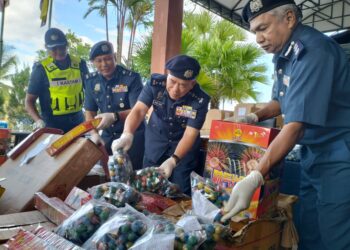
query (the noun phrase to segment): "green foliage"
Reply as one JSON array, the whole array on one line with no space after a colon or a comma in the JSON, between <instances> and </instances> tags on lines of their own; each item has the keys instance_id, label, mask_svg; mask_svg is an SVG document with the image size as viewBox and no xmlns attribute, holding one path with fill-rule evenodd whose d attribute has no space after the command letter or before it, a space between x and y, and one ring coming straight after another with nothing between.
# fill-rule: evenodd
<instances>
[{"instance_id":1,"label":"green foliage","mask_svg":"<svg viewBox=\"0 0 350 250\"><path fill-rule=\"evenodd\" d=\"M13 127L19 123L30 124L31 120L29 116L25 110L25 103L26 89L29 81L30 75L30 67L26 67L20 71L16 70L15 74L13 74L11 78L11 82L13 87L9 95L9 100L6 109L11 127Z\"/></svg>"},{"instance_id":2,"label":"green foliage","mask_svg":"<svg viewBox=\"0 0 350 250\"><path fill-rule=\"evenodd\" d=\"M89 61L89 55L91 47L88 43L84 43L81 38L78 38L75 33L68 29L68 34L67 32L66 36L68 43L68 53L73 56L84 59L84 60ZM39 61L47 57L47 52L44 50L40 50L36 52L37 54L36 60Z\"/></svg>"},{"instance_id":3,"label":"green foliage","mask_svg":"<svg viewBox=\"0 0 350 250\"><path fill-rule=\"evenodd\" d=\"M203 89L212 97L211 108L218 108L219 101L224 99L242 101L252 98L256 100L258 93L254 88L257 83L266 83L266 66L257 63L257 59L264 54L262 50L251 44L245 42L246 37L243 30L228 21L219 19L211 15L206 11L198 14L185 13L183 24L181 53L193 56L200 62L202 68L201 73L197 79ZM151 35L136 46L136 52L134 58L134 70L139 72L144 77L149 77L150 73L152 45Z\"/></svg>"},{"instance_id":4,"label":"green foliage","mask_svg":"<svg viewBox=\"0 0 350 250\"><path fill-rule=\"evenodd\" d=\"M1 54L2 56L2 64L0 68L0 119L5 119L6 115L5 109L4 106L8 100L9 98L9 92L11 88L3 82L10 79L11 78L11 74L10 73L13 68L16 67L17 63L17 58L11 52L14 48L10 46L4 46Z\"/></svg>"}]
</instances>

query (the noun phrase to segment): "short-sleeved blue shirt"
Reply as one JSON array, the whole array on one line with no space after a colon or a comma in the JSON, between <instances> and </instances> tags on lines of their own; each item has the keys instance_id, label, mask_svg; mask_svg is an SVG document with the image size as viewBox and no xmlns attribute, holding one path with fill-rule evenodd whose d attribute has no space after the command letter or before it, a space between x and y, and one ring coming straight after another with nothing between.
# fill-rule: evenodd
<instances>
[{"instance_id":1,"label":"short-sleeved blue shirt","mask_svg":"<svg viewBox=\"0 0 350 250\"><path fill-rule=\"evenodd\" d=\"M49 120L53 117L51 106L51 101L49 88L50 84L47 76L45 70L40 62L36 62L33 66L28 88L27 93L34 95L39 97L41 112L42 117L47 124ZM71 61L69 54L63 62L55 62L55 63L59 69L63 70L67 69L70 65ZM89 72L85 61L81 60L79 67L80 67L81 75L83 82L84 87L84 81L85 77ZM66 118L70 114L64 115Z\"/></svg>"},{"instance_id":2,"label":"short-sleeved blue shirt","mask_svg":"<svg viewBox=\"0 0 350 250\"><path fill-rule=\"evenodd\" d=\"M304 123L306 127L304 135L299 143L306 145L324 143L344 135L350 135L350 65L346 56L342 48L332 39L312 28L299 23L292 35L290 41L286 44L281 53L275 55L273 60L275 64L275 83L273 89L273 99L278 101L281 107L281 111L284 116L285 123L296 122L300 122Z\"/></svg>"},{"instance_id":3,"label":"short-sleeved blue shirt","mask_svg":"<svg viewBox=\"0 0 350 250\"><path fill-rule=\"evenodd\" d=\"M178 143L181 139L187 126L200 130L205 120L208 109L210 98L200 87L197 83L192 90L183 97L175 101L170 98L166 89L166 83L167 75L153 74L150 81L146 84L139 97L139 100L149 107L153 105L153 112L146 127L145 146L145 157L155 162L157 162L165 153L171 155L175 150Z\"/></svg>"},{"instance_id":4,"label":"short-sleeved blue shirt","mask_svg":"<svg viewBox=\"0 0 350 250\"><path fill-rule=\"evenodd\" d=\"M104 113L109 112L117 112L127 110L134 106L143 87L140 75L137 73L124 68L118 65L114 71L113 78L109 80L105 79L102 75L96 72L90 74L86 77L85 88L85 99L84 106L85 110ZM116 121L111 127L104 130L107 134L115 136L123 132L124 122L120 121ZM142 124L139 128L143 128Z\"/></svg>"}]
</instances>

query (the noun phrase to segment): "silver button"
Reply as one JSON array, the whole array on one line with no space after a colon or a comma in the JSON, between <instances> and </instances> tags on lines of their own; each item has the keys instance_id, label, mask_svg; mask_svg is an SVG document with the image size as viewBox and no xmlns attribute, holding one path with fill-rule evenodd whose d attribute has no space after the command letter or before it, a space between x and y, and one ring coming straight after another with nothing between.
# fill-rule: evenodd
<instances>
[{"instance_id":1,"label":"silver button","mask_svg":"<svg viewBox=\"0 0 350 250\"><path fill-rule=\"evenodd\" d=\"M284 92L282 91L281 90L279 94L281 97L284 96Z\"/></svg>"},{"instance_id":2,"label":"silver button","mask_svg":"<svg viewBox=\"0 0 350 250\"><path fill-rule=\"evenodd\" d=\"M170 140L169 138L169 142L172 142L171 138Z\"/></svg>"},{"instance_id":3,"label":"silver button","mask_svg":"<svg viewBox=\"0 0 350 250\"><path fill-rule=\"evenodd\" d=\"M170 126L173 126L173 123L170 123Z\"/></svg>"},{"instance_id":4,"label":"silver button","mask_svg":"<svg viewBox=\"0 0 350 250\"><path fill-rule=\"evenodd\" d=\"M106 106L109 108L111 108L111 105Z\"/></svg>"},{"instance_id":5,"label":"silver button","mask_svg":"<svg viewBox=\"0 0 350 250\"><path fill-rule=\"evenodd\" d=\"M282 69L279 69L278 72L278 74L282 74L283 73Z\"/></svg>"},{"instance_id":6,"label":"silver button","mask_svg":"<svg viewBox=\"0 0 350 250\"><path fill-rule=\"evenodd\" d=\"M108 95L105 97L110 98L110 96Z\"/></svg>"},{"instance_id":7,"label":"silver button","mask_svg":"<svg viewBox=\"0 0 350 250\"><path fill-rule=\"evenodd\" d=\"M124 100L122 99L124 98L120 98L120 101Z\"/></svg>"},{"instance_id":8,"label":"silver button","mask_svg":"<svg viewBox=\"0 0 350 250\"><path fill-rule=\"evenodd\" d=\"M168 133L171 135L174 133L170 132Z\"/></svg>"},{"instance_id":9,"label":"silver button","mask_svg":"<svg viewBox=\"0 0 350 250\"><path fill-rule=\"evenodd\" d=\"M112 124L111 127L114 127L114 124Z\"/></svg>"},{"instance_id":10,"label":"silver button","mask_svg":"<svg viewBox=\"0 0 350 250\"><path fill-rule=\"evenodd\" d=\"M285 114L282 114L282 118L284 119L285 118Z\"/></svg>"}]
</instances>

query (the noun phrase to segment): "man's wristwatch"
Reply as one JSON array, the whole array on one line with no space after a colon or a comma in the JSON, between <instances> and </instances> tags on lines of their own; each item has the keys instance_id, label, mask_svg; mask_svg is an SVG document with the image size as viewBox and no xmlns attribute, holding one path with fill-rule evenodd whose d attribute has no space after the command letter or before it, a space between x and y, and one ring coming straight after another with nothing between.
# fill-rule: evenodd
<instances>
[{"instance_id":1,"label":"man's wristwatch","mask_svg":"<svg viewBox=\"0 0 350 250\"><path fill-rule=\"evenodd\" d=\"M174 158L176 165L180 162L181 159L175 154L171 154L173 155L170 157Z\"/></svg>"},{"instance_id":2,"label":"man's wristwatch","mask_svg":"<svg viewBox=\"0 0 350 250\"><path fill-rule=\"evenodd\" d=\"M120 117L119 118L119 113L118 112L114 112L114 122L115 122L119 121Z\"/></svg>"}]
</instances>

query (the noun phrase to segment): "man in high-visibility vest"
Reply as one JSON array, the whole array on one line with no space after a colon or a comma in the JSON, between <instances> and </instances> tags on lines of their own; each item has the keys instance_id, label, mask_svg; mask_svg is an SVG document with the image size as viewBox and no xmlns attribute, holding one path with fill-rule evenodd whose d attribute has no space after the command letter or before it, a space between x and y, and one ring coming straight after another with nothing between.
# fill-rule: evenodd
<instances>
[{"instance_id":1,"label":"man in high-visibility vest","mask_svg":"<svg viewBox=\"0 0 350 250\"><path fill-rule=\"evenodd\" d=\"M62 31L56 28L50 28L45 35L45 46L48 52L48 57L34 64L32 71L26 96L25 105L27 111L35 122L34 128L50 127L62 129L65 133L84 121L84 117L82 109L84 99L83 86L84 75L88 74L88 69L84 60L72 56L67 53L68 43L66 37ZM38 97L40 102L41 114L39 114L35 104Z\"/></svg>"}]
</instances>

